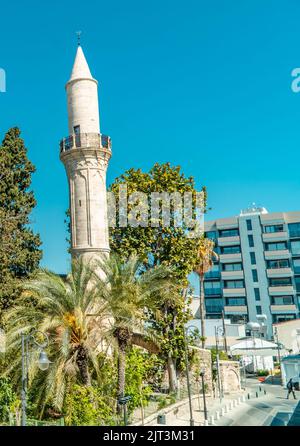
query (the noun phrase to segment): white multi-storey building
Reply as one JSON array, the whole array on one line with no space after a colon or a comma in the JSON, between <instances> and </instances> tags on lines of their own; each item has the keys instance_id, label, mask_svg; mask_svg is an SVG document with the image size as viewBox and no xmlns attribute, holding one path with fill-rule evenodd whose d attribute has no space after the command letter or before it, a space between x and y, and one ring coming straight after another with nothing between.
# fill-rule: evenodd
<instances>
[{"instance_id":1,"label":"white multi-storey building","mask_svg":"<svg viewBox=\"0 0 300 446\"><path fill-rule=\"evenodd\" d=\"M220 257L210 272L206 274L204 286L205 290L206 318L219 318L224 310L225 317L233 322L244 321L257 321L257 316L264 314L267 318L267 336L272 337L272 323L298 318L299 314L300 284L300 212L268 213L265 209L254 206L242 211L239 216L208 221L205 225L205 232L207 237L213 239L216 244L215 250Z\"/></svg>"}]
</instances>

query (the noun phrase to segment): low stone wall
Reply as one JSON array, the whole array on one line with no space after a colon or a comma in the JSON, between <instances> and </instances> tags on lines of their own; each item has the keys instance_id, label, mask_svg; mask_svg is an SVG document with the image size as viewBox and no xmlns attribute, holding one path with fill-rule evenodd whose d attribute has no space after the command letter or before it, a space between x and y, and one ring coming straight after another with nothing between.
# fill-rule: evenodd
<instances>
[{"instance_id":1,"label":"low stone wall","mask_svg":"<svg viewBox=\"0 0 300 446\"><path fill-rule=\"evenodd\" d=\"M229 394L242 391L241 390L240 369L239 362L235 361L223 360L219 360L220 372L220 378L222 385L224 394Z\"/></svg>"},{"instance_id":2,"label":"low stone wall","mask_svg":"<svg viewBox=\"0 0 300 446\"><path fill-rule=\"evenodd\" d=\"M196 364L193 368L192 373L192 384L197 386L197 380L202 388L201 380L199 374L200 370L203 368L205 371L204 382L205 380L206 391L208 394L212 394L213 387L212 376L212 369L211 352L210 350L197 348L195 351L196 359Z\"/></svg>"}]
</instances>

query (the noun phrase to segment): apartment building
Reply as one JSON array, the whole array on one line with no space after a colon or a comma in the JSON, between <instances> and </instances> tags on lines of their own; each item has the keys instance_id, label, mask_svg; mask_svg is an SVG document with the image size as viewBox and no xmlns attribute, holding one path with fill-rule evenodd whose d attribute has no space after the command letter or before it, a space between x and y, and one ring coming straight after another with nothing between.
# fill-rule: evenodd
<instances>
[{"instance_id":1,"label":"apartment building","mask_svg":"<svg viewBox=\"0 0 300 446\"><path fill-rule=\"evenodd\" d=\"M297 318L299 317L300 283L300 212L267 213L267 209L254 206L241 211L240 216L209 221L205 225L205 232L207 237L215 241L215 250L218 254L219 258L210 272L206 274L204 286L207 318L219 318L223 311L233 324L242 321L257 321L257 315L266 315L268 329L267 333L268 337L272 337L272 324Z\"/></svg>"}]
</instances>

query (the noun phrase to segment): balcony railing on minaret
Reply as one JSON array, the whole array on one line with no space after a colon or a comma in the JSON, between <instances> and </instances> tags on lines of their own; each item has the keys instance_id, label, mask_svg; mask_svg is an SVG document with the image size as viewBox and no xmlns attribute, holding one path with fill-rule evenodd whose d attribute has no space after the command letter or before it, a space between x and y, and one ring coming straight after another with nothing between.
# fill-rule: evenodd
<instances>
[{"instance_id":1,"label":"balcony railing on minaret","mask_svg":"<svg viewBox=\"0 0 300 446\"><path fill-rule=\"evenodd\" d=\"M92 148L90 149L98 148L102 148L108 150L106 151L111 151L112 144L109 136L101 134L93 133L82 133L78 134L74 134L67 137L63 139L60 143L60 152L62 153L73 149L86 148Z\"/></svg>"}]
</instances>

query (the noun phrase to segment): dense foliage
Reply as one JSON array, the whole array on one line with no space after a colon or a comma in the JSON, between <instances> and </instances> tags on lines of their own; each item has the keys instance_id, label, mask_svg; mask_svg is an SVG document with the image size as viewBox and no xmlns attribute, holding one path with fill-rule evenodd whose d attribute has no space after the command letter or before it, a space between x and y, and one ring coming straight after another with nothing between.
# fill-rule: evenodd
<instances>
[{"instance_id":1,"label":"dense foliage","mask_svg":"<svg viewBox=\"0 0 300 446\"><path fill-rule=\"evenodd\" d=\"M150 171L146 173L138 169L130 169L116 179L110 188L116 198L116 221L115 227L110 228L110 242L111 248L125 258L134 253L141 259L145 268L150 268L156 265L166 265L174 270L174 278L178 285L178 299L161 299L158 293L155 297L157 301L156 312L148 314L150 322L155 329L160 340L161 354L169 373L169 385L171 391L175 391L177 386L177 376L184 353L183 330L184 325L191 316L187 310L187 302L183 301L182 288L187 287L187 276L195 268L200 239L196 237L191 239L188 235L194 230L184 223L180 226L175 225L176 215L176 209L173 202L171 202L170 213L170 226L164 226L162 209L156 221L152 219L151 198L151 192L165 192L170 193L179 192L183 198L184 193L191 193L194 215L196 211L196 191L193 177L186 177L179 166L173 167L169 163L163 164L156 163ZM146 225L120 227L119 221L120 205L118 198L120 185L126 185L128 197L135 192L143 192L148 198L147 208L148 218L148 224ZM201 211L205 211L206 191L203 187L202 191L203 199ZM129 215L136 204L129 200L128 211Z\"/></svg>"},{"instance_id":2,"label":"dense foliage","mask_svg":"<svg viewBox=\"0 0 300 446\"><path fill-rule=\"evenodd\" d=\"M20 296L20 280L28 277L37 269L42 254L40 250L41 241L38 235L34 234L33 230L29 228L30 219L30 215L36 204L33 192L30 190L31 182L31 176L35 172L35 168L31 162L27 159L27 150L21 137L19 128L12 128L7 132L0 148L0 318L1 316L1 311L9 307Z\"/></svg>"}]
</instances>

